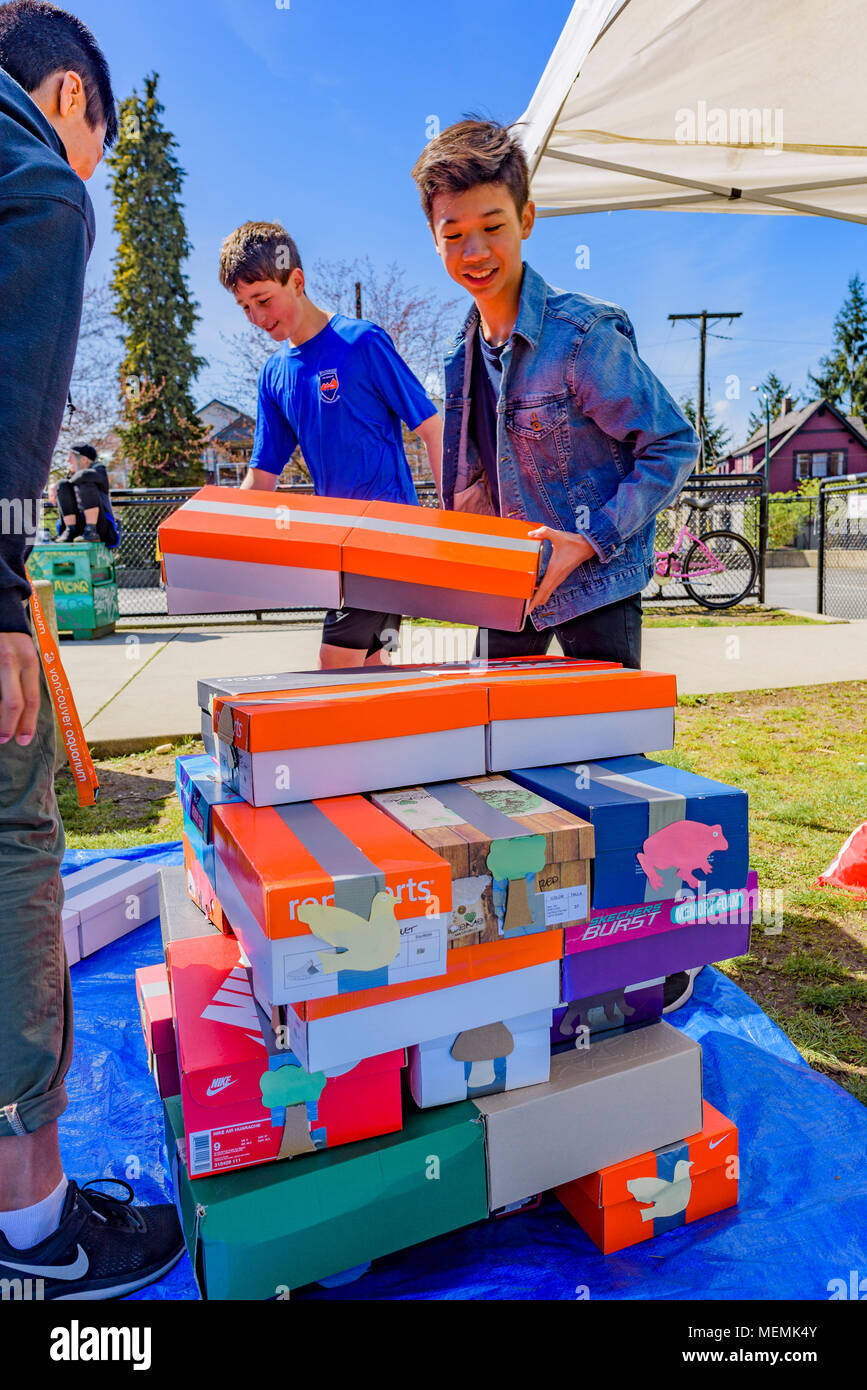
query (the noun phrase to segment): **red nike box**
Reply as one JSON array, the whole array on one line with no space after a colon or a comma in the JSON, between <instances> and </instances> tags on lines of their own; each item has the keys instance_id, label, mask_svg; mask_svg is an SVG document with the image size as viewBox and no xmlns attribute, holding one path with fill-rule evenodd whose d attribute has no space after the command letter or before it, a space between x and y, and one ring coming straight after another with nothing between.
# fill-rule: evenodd
<instances>
[{"instance_id":1,"label":"red nike box","mask_svg":"<svg viewBox=\"0 0 867 1390\"><path fill-rule=\"evenodd\" d=\"M170 942L167 950L176 1032L188 1169L191 1178L297 1155L402 1129L400 1070L406 1054L400 1049L327 1071L306 1072L290 1050L279 1048L268 1018L255 1003L249 971L241 963L241 950L234 938L213 935Z\"/></svg>"}]
</instances>

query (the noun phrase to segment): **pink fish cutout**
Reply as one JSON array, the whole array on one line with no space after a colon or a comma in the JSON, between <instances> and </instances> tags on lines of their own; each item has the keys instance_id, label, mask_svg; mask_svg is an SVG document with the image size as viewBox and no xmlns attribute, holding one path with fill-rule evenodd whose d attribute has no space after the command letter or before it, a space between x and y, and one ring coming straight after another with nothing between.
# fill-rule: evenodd
<instances>
[{"instance_id":1,"label":"pink fish cutout","mask_svg":"<svg viewBox=\"0 0 867 1390\"><path fill-rule=\"evenodd\" d=\"M710 856L715 851L728 849L728 843L723 834L721 825L708 826L699 822L683 820L664 827L647 838L637 858L652 887L656 889L662 888L663 880L658 871L674 868L682 881L692 888L698 888L699 882L692 871L696 866L706 874L711 873Z\"/></svg>"}]
</instances>

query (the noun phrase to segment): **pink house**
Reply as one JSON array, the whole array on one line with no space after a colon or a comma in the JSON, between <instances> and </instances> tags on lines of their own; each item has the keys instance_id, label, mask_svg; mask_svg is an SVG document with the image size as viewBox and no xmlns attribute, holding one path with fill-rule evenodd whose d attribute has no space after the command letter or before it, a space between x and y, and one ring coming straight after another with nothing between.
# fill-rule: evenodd
<instances>
[{"instance_id":1,"label":"pink house","mask_svg":"<svg viewBox=\"0 0 867 1390\"><path fill-rule=\"evenodd\" d=\"M792 410L791 399L785 399L782 413L770 423L769 492L776 493L795 491L802 481L811 478L867 473L867 429L860 417L845 415L827 401L821 399ZM762 472L765 460L765 432L764 427L720 462L715 471L731 474Z\"/></svg>"}]
</instances>

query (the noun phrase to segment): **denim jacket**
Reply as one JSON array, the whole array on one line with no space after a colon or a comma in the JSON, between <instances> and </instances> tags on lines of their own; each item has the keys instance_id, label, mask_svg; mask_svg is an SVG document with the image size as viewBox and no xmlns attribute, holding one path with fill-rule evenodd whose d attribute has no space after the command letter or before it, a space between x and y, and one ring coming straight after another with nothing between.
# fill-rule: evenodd
<instances>
[{"instance_id":1,"label":"denim jacket","mask_svg":"<svg viewBox=\"0 0 867 1390\"><path fill-rule=\"evenodd\" d=\"M597 553L577 568L531 616L538 630L641 591L651 578L655 515L673 501L698 459L699 440L676 403L638 355L633 328L625 312L617 306L580 293L555 290L525 262L518 318L502 354L503 374L497 409L497 464L501 515L584 535ZM480 315L474 305L445 359L444 504L448 509L495 513L490 488L469 428L473 353ZM550 544L544 544L543 568L550 555Z\"/></svg>"}]
</instances>

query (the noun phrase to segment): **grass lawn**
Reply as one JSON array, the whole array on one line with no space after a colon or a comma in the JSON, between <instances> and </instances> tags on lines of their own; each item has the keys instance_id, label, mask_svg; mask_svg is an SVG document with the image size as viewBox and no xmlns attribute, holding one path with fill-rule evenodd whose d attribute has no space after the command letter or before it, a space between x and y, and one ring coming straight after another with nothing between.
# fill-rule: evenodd
<instances>
[{"instance_id":1,"label":"grass lawn","mask_svg":"<svg viewBox=\"0 0 867 1390\"><path fill-rule=\"evenodd\" d=\"M751 799L751 864L758 871L760 889L781 891L783 933L767 934L762 923L754 928L751 954L722 967L776 1020L811 1064L867 1102L867 904L857 904L844 892L810 887L854 827L867 817L867 681L781 690L681 697L675 750L658 755L665 761L745 788ZM180 838L181 812L173 791L175 753L202 751L202 743L191 739L166 751L130 755L98 762L102 793L96 807L79 809L68 770L57 775L58 795L70 846L107 849Z\"/></svg>"}]
</instances>

